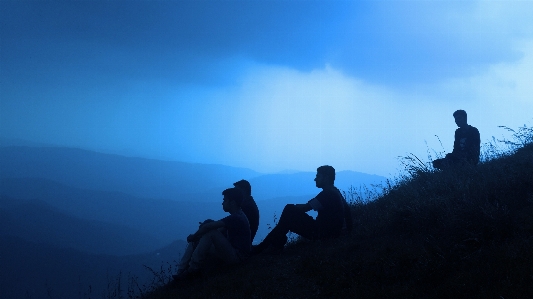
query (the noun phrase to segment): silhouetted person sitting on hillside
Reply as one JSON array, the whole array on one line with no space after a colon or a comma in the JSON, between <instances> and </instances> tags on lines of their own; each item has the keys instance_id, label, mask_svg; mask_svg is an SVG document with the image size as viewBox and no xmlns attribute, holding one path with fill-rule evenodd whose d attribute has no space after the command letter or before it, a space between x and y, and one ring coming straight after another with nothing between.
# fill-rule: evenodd
<instances>
[{"instance_id":1,"label":"silhouetted person sitting on hillside","mask_svg":"<svg viewBox=\"0 0 533 299\"><path fill-rule=\"evenodd\" d=\"M187 237L188 245L178 265L178 273L172 277L176 280L182 280L196 276L205 265L206 258L215 257L228 264L238 263L248 256L251 248L249 222L241 208L244 197L243 192L235 187L222 191L223 197L222 207L224 211L230 213L230 215L217 221L209 220L204 221L196 232Z\"/></svg>"},{"instance_id":2,"label":"silhouetted person sitting on hillside","mask_svg":"<svg viewBox=\"0 0 533 299\"><path fill-rule=\"evenodd\" d=\"M237 188L243 191L244 195L244 199L241 208L244 213L247 217L250 225L251 235L251 242L252 242L257 232L259 224L259 211L255 201L251 194L251 187L250 183L246 180L241 180L234 183L233 185Z\"/></svg>"},{"instance_id":3,"label":"silhouetted person sitting on hillside","mask_svg":"<svg viewBox=\"0 0 533 299\"><path fill-rule=\"evenodd\" d=\"M455 131L455 136L454 147L452 153L448 153L445 158L439 159L433 161L433 167L442 170L454 165L463 165L468 164L473 165L477 165L479 161L480 151L480 135L478 129L472 126L467 124L467 113L463 110L458 110L453 113L456 123L459 128Z\"/></svg>"},{"instance_id":4,"label":"silhouetted person sitting on hillside","mask_svg":"<svg viewBox=\"0 0 533 299\"><path fill-rule=\"evenodd\" d=\"M335 174L335 169L331 166L327 166L318 167L315 181L316 187L324 189L315 197L304 204L287 204L284 209L281 215L278 223L260 244L252 247L252 254L257 254L268 248L273 253L281 252L287 241L286 234L290 231L310 240L334 238L339 236L345 222L347 230L351 232L353 226L350 208L339 190L334 186ZM306 213L312 209L317 211L317 215L316 220Z\"/></svg>"}]
</instances>

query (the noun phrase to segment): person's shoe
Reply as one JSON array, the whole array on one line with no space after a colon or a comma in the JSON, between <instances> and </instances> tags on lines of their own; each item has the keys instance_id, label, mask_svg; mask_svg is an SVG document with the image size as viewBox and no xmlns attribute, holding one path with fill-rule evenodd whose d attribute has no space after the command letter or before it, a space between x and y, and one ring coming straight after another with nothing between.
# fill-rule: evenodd
<instances>
[{"instance_id":1,"label":"person's shoe","mask_svg":"<svg viewBox=\"0 0 533 299\"><path fill-rule=\"evenodd\" d=\"M264 254L273 255L280 255L283 251L284 247L278 247L271 245L268 248L263 251Z\"/></svg>"},{"instance_id":2,"label":"person's shoe","mask_svg":"<svg viewBox=\"0 0 533 299\"><path fill-rule=\"evenodd\" d=\"M276 247L271 244L269 245L265 248L265 245L260 244L258 245L253 245L251 251L250 255L257 255L261 253L273 255L277 255L281 254L283 250L283 246L281 247Z\"/></svg>"},{"instance_id":3,"label":"person's shoe","mask_svg":"<svg viewBox=\"0 0 533 299\"><path fill-rule=\"evenodd\" d=\"M173 278L179 277L181 275L186 271L187 271L188 267L182 269L178 269L176 274L172 276L174 277Z\"/></svg>"},{"instance_id":4,"label":"person's shoe","mask_svg":"<svg viewBox=\"0 0 533 299\"><path fill-rule=\"evenodd\" d=\"M198 269L194 270L190 268L188 268L180 271L175 275L173 275L174 282L175 281L181 281L194 279L199 277L200 275L201 277L201 271Z\"/></svg>"},{"instance_id":5,"label":"person's shoe","mask_svg":"<svg viewBox=\"0 0 533 299\"><path fill-rule=\"evenodd\" d=\"M251 252L250 250L250 255L257 255L261 253L264 249L264 245L263 247L260 243L259 245L252 245Z\"/></svg>"}]
</instances>

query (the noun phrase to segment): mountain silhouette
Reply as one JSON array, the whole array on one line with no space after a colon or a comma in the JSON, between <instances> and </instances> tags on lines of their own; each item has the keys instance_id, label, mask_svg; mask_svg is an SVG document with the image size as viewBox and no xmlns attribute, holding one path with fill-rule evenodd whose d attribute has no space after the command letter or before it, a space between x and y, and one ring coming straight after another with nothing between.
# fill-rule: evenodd
<instances>
[{"instance_id":1,"label":"mountain silhouette","mask_svg":"<svg viewBox=\"0 0 533 299\"><path fill-rule=\"evenodd\" d=\"M102 297L106 283L116 285L117 274L126 275L130 272L144 279L155 278L143 265L148 265L157 272L177 261L185 245L184 238L197 229L199 220L223 218L225 214L221 208L222 190L233 186L233 182L247 178L252 184L252 193L261 211L260 225L256 241L260 241L277 220L285 203L304 203L319 192L313 180L315 172L300 172L266 175L247 169L216 165L207 165L127 157L71 148L15 146L0 146L0 257L9 256L9 262L2 265L0 284L0 298L28 297L33 298L69 298ZM348 171L337 173L337 185L342 189L355 185L380 183L382 177ZM88 296L88 286L92 286L93 294Z\"/></svg>"},{"instance_id":2,"label":"mountain silhouette","mask_svg":"<svg viewBox=\"0 0 533 299\"><path fill-rule=\"evenodd\" d=\"M89 253L96 254L124 255L150 251L156 246L164 246L163 242L149 234L121 225L83 219L65 214L41 200L20 201L11 199L0 195L0 236L16 236L26 240L62 248L70 248Z\"/></svg>"},{"instance_id":3,"label":"mountain silhouette","mask_svg":"<svg viewBox=\"0 0 533 299\"><path fill-rule=\"evenodd\" d=\"M112 224L116 226L127 227L144 235L149 235L158 242L148 242L146 249L151 250L178 239L184 239L191 231L196 229L199 222L211 217L222 217L224 213L218 204L207 204L201 201L186 202L161 199L138 198L127 194L115 192L87 190L68 186L49 180L36 178L6 178L0 180L0 195L19 202L38 200L51 206L65 214L76 218ZM137 251L129 253L140 253L143 251ZM51 217L49 221L55 221Z\"/></svg>"},{"instance_id":4,"label":"mountain silhouette","mask_svg":"<svg viewBox=\"0 0 533 299\"><path fill-rule=\"evenodd\" d=\"M0 178L42 178L52 180L69 186L91 190L114 191L129 194L137 197L158 198L181 200L189 194L201 194L219 185L220 192L239 179L255 177L261 174L248 169L217 165L198 164L170 161L164 161L142 158L126 157L110 154L104 154L86 150L70 148L9 146L0 148Z\"/></svg>"}]
</instances>

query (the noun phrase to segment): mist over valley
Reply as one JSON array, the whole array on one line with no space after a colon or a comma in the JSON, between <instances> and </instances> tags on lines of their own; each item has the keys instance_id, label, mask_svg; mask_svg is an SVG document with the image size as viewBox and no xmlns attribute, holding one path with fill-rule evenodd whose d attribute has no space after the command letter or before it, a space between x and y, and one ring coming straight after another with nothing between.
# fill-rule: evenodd
<instances>
[{"instance_id":1,"label":"mist over valley","mask_svg":"<svg viewBox=\"0 0 533 299\"><path fill-rule=\"evenodd\" d=\"M152 274L145 266L155 269L176 264L184 248L186 236L196 230L199 222L209 218L218 219L226 216L221 207L222 191L241 179L250 180L252 192L260 210L260 225L255 241L261 241L268 232L268 227L274 224L285 204L306 202L319 192L313 181L315 173L303 172L264 174L248 169L217 165L208 165L128 157L79 149L60 147L19 146L4 142L9 146L0 147L0 235L2 239L2 256L9 257L9 264L2 268L2 289L7 298L21 296L26 289L33 298L44 298L49 288L59 297L70 298L72 292L86 291L88 287L96 294L105 290L106 284L120 276L136 276L140 284L154 278ZM342 170L337 175L337 186L342 190L381 183L384 177Z\"/></svg>"}]
</instances>

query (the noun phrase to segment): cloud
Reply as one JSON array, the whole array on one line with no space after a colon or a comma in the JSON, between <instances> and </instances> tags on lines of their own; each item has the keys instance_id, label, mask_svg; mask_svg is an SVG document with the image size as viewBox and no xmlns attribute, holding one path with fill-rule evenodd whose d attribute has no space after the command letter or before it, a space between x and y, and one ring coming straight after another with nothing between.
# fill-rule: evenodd
<instances>
[{"instance_id":1,"label":"cloud","mask_svg":"<svg viewBox=\"0 0 533 299\"><path fill-rule=\"evenodd\" d=\"M518 39L533 38L533 2L529 1L377 1L364 8L363 12L355 12L346 24L331 60L332 65L348 74L376 84L384 84L397 89L408 89L421 83L436 83L449 77L467 77L482 74L488 66L496 63L517 61L521 57L512 47L512 42Z\"/></svg>"},{"instance_id":2,"label":"cloud","mask_svg":"<svg viewBox=\"0 0 533 299\"><path fill-rule=\"evenodd\" d=\"M221 132L231 140L229 148L220 149L228 163L235 165L253 165L260 170L277 171L285 169L312 170L323 164L332 164L340 170L351 169L373 173L378 169L382 169L396 157L392 155L396 146L413 135L409 133L398 134L402 124L416 122L418 118L409 118L409 114L415 114L414 107L402 104L398 96L382 87L367 85L328 66L306 73L280 67L259 66L252 71L239 88L228 94L215 95L216 102L230 104L231 110L217 108L209 110L219 116L209 115L214 119L225 119L232 124L225 126L226 132ZM407 109L413 109L412 113L405 113ZM230 116L225 118L219 114Z\"/></svg>"},{"instance_id":3,"label":"cloud","mask_svg":"<svg viewBox=\"0 0 533 299\"><path fill-rule=\"evenodd\" d=\"M59 71L70 74L81 70L110 78L149 80L155 78L172 81L176 84L201 84L205 86L227 84L234 78L224 70L237 59L247 59L266 65L278 65L303 72L309 72L328 64L346 74L374 84L382 84L401 89L409 88L421 82L436 83L444 78L471 76L484 72L485 68L495 63L516 61L520 58L511 46L513 40L533 37L533 2L527 1L276 1L180 1L132 2L125 6L122 2L106 1L70 2L24 2L8 1L2 13L2 63L6 78L34 71Z\"/></svg>"},{"instance_id":4,"label":"cloud","mask_svg":"<svg viewBox=\"0 0 533 299\"><path fill-rule=\"evenodd\" d=\"M528 81L532 77L533 1L397 1L333 1L229 1L136 2L124 9L118 2L91 2L71 4L21 3L12 1L2 13L2 68L1 135L93 148L133 149L142 155L205 163L222 163L265 171L289 169L314 170L320 164L331 164L340 170L349 169L385 175L395 172L398 165L397 157L412 152L424 159L428 147L440 151L451 151L455 126L451 114L457 109L468 110L470 122L479 128L484 140L501 135L498 125L518 126L530 120L532 86Z\"/></svg>"},{"instance_id":5,"label":"cloud","mask_svg":"<svg viewBox=\"0 0 533 299\"><path fill-rule=\"evenodd\" d=\"M446 80L436 88L434 92L440 94L442 98L447 98L456 102L468 103L481 114L478 118L480 122L508 126L516 128L531 121L533 108L533 86L530 81L533 76L533 40L524 40L514 43L514 48L523 55L521 60L514 62L493 64L484 73L476 76Z\"/></svg>"},{"instance_id":6,"label":"cloud","mask_svg":"<svg viewBox=\"0 0 533 299\"><path fill-rule=\"evenodd\" d=\"M0 14L3 21L1 25L2 60L4 72L29 71L39 66L45 69L62 69L68 73L84 70L92 71L104 76L143 79L158 77L183 82L207 85L218 80L225 82L226 75L213 70L220 70L219 61L231 60L235 57L243 57L265 63L288 64L295 67L309 70L323 63L324 48L328 45L337 18L344 18L350 2L296 1L137 1L126 4L113 1L62 2L47 1L31 2L7 1Z\"/></svg>"},{"instance_id":7,"label":"cloud","mask_svg":"<svg viewBox=\"0 0 533 299\"><path fill-rule=\"evenodd\" d=\"M515 62L493 64L481 75L445 80L432 84L419 85L418 89L401 92L383 85L372 85L329 66L309 72L300 72L289 68L258 65L252 69L241 83L240 88L212 95L212 102L226 103L205 115L213 119L225 119L218 133L231 141L227 147L220 146L221 159L224 163L250 167L265 171L288 169L311 170L322 164L332 164L340 170L348 169L384 175L396 174L399 169L398 157L413 153L423 160L427 160L428 150L431 155L452 151L453 133L456 127L451 114L458 109L465 109L469 114L469 122L480 129L483 142L487 142L494 136L498 138L506 134L498 125L505 125L516 128L531 121L530 111L533 111L532 88L529 80L533 75L533 43L524 41L516 49L524 58Z\"/></svg>"}]
</instances>

